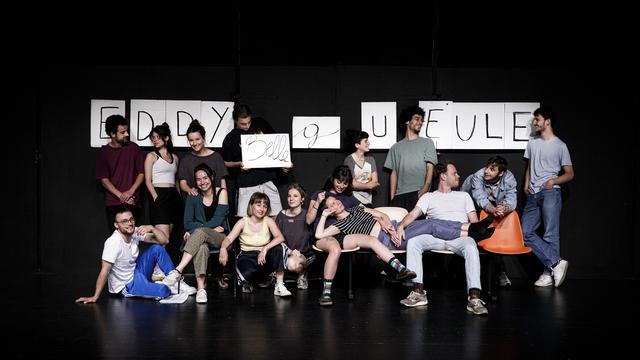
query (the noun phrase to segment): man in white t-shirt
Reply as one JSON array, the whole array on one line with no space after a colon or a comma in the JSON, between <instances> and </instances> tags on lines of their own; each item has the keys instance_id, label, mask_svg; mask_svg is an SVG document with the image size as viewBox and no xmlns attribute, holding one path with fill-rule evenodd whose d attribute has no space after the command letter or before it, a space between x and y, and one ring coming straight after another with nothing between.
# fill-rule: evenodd
<instances>
[{"instance_id":1,"label":"man in white t-shirt","mask_svg":"<svg viewBox=\"0 0 640 360\"><path fill-rule=\"evenodd\" d=\"M465 267L467 287L469 296L467 306L468 311L478 315L485 315L489 312L481 299L480 262L478 249L475 240L468 236L446 241L436 238L429 234L425 234L408 239L407 250L407 267L415 271L417 275L414 280L414 288L407 298L402 300L401 304L410 307L420 306L427 304L426 292L423 288L423 278L422 255L424 251L435 250L449 250L465 259ZM427 218L476 223L478 219L472 199L467 192L451 190L459 186L459 177L455 165L449 161L435 165L434 180L438 182L437 191L426 193L420 197L414 209L406 215L398 226L396 234L401 240L404 236L404 228L420 216L426 214Z\"/></svg>"},{"instance_id":2,"label":"man in white t-shirt","mask_svg":"<svg viewBox=\"0 0 640 360\"><path fill-rule=\"evenodd\" d=\"M164 233L151 225L146 225L135 227L135 219L130 209L125 206L120 206L115 209L114 227L115 231L105 242L102 257L101 270L97 278L94 296L77 298L75 302L93 303L98 300L106 283L108 283L108 291L113 294L120 294L126 297L143 297L161 299L177 292L178 284L182 276L175 268L168 254L163 246L168 243L168 239ZM161 283L155 283L150 280L156 263L167 276ZM139 253L139 242L154 243L141 256Z\"/></svg>"}]
</instances>

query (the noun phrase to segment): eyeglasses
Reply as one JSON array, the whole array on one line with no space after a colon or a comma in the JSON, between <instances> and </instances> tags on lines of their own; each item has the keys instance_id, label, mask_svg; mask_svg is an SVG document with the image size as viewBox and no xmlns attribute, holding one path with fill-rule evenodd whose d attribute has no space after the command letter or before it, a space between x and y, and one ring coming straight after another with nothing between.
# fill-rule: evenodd
<instances>
[{"instance_id":1,"label":"eyeglasses","mask_svg":"<svg viewBox=\"0 0 640 360\"><path fill-rule=\"evenodd\" d=\"M134 224L135 222L135 218L131 217L133 218L125 219L120 221L116 221L117 223L122 224Z\"/></svg>"}]
</instances>

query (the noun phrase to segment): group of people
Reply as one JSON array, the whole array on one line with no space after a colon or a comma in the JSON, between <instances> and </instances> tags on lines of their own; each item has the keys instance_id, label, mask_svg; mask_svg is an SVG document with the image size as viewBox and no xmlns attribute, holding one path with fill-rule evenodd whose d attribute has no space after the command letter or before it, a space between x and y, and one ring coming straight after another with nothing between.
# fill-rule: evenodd
<instances>
[{"instance_id":1,"label":"group of people","mask_svg":"<svg viewBox=\"0 0 640 360\"><path fill-rule=\"evenodd\" d=\"M166 123L153 128L150 135L154 150L145 158L137 145L128 141L128 125L125 117L114 115L106 120L106 131L112 140L100 150L95 174L105 189L105 206L111 235L105 243L101 268L93 297L80 297L77 302L96 302L108 281L110 294L162 298L183 291L195 295L198 303L207 303L206 278L210 248L219 249L219 262L226 267L234 241L239 240L239 248L235 252L235 270L244 292L253 292L253 285L274 283L274 295L291 296L284 282L285 271L296 272L298 289L307 289L306 267L315 259L311 244L326 253L323 275L323 289L318 303L324 306L333 304L331 293L341 251L358 247L370 249L397 272L397 279L413 281L413 289L402 304L410 307L428 304L423 282L422 253L429 250L449 250L464 258L468 296L466 309L473 314L483 315L489 312L481 299L480 266L477 242L493 234L492 221L517 215L517 182L502 156L490 157L485 166L468 177L459 192L460 177L454 164L447 160L439 162L433 140L418 136L426 114L418 105L403 109L398 119L405 131L403 139L392 146L383 165L390 170L390 205L406 209L409 213L399 222L391 221L387 215L372 208L372 192L380 186L375 159L369 155L368 133L347 129L348 144L353 147L341 166L336 167L322 189L311 194L308 208L303 207L307 193L299 183L288 185L287 207L283 210L275 180L278 172L290 169L248 169L243 166L239 135L274 132L263 119L253 119L248 105L238 104L233 110L234 129L224 139L221 154L205 147L205 130L196 119L188 127L187 136L192 152L179 159L173 151L170 130ZM560 185L573 179L573 168L566 145L555 135L551 124L555 117L550 108L542 107L535 111L532 126L535 134L528 143L524 156L527 161L524 191L528 197L521 217L525 242L544 265L544 271L535 286L561 286L569 263L560 257L559 241ZM184 202L184 251L178 265L174 267L164 247L181 213L181 192L187 196ZM139 187L144 181L152 198L151 225L135 227L135 218L140 215ZM184 283L182 273L193 260L197 290ZM407 250L406 266L392 253L393 249ZM139 241L155 243L139 256ZM477 209L486 211L489 216L480 222ZM230 227L229 213L239 217ZM221 277L217 284L223 288L229 285ZM228 187L236 183L237 198ZM544 234L541 238L536 232L543 223ZM501 282L510 281L503 272Z\"/></svg>"}]
</instances>

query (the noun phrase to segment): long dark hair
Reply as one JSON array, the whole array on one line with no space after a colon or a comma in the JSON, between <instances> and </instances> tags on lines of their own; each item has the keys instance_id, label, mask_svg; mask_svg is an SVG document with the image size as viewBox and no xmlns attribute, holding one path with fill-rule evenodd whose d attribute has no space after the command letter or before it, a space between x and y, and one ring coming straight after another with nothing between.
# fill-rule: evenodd
<instances>
[{"instance_id":1,"label":"long dark hair","mask_svg":"<svg viewBox=\"0 0 640 360\"><path fill-rule=\"evenodd\" d=\"M151 131L149 135L150 138L154 132L157 134L161 137L164 142L165 140L165 146L169 154L173 154L173 145L171 137L171 133L169 125L165 122L163 124L155 126ZM165 138L167 138L166 142Z\"/></svg>"},{"instance_id":2,"label":"long dark hair","mask_svg":"<svg viewBox=\"0 0 640 360\"><path fill-rule=\"evenodd\" d=\"M323 190L327 191L331 191L333 188L333 184L334 180L338 180L340 182L345 182L348 184L346 189L343 192L343 194L348 195L352 195L353 188L352 183L353 179L352 174L348 166L344 165L338 165L334 170L331 176L327 180L323 188Z\"/></svg>"},{"instance_id":3,"label":"long dark hair","mask_svg":"<svg viewBox=\"0 0 640 360\"><path fill-rule=\"evenodd\" d=\"M194 182L196 177L196 173L199 171L204 171L210 179L210 180L212 184L213 191L213 196L214 202L212 203L217 203L217 200L215 188L215 182L216 174L208 165L204 163L201 163L195 167L194 170ZM201 191L198 187L198 192L201 193ZM197 189L197 184L196 187Z\"/></svg>"}]
</instances>

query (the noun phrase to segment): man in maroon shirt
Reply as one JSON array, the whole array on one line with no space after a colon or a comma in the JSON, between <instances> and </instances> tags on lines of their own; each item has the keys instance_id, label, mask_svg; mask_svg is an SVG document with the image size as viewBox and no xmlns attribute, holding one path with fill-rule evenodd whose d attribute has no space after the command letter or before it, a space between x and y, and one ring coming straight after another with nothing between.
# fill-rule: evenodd
<instances>
[{"instance_id":1,"label":"man in maroon shirt","mask_svg":"<svg viewBox=\"0 0 640 360\"><path fill-rule=\"evenodd\" d=\"M138 190L144 179L144 157L138 145L129 141L128 122L122 115L111 115L106 119L105 126L106 133L111 137L110 142L101 148L96 162L96 177L105 189L105 204L109 234L114 231L113 225L116 206L123 204L127 204L137 219L141 214L140 199Z\"/></svg>"}]
</instances>

